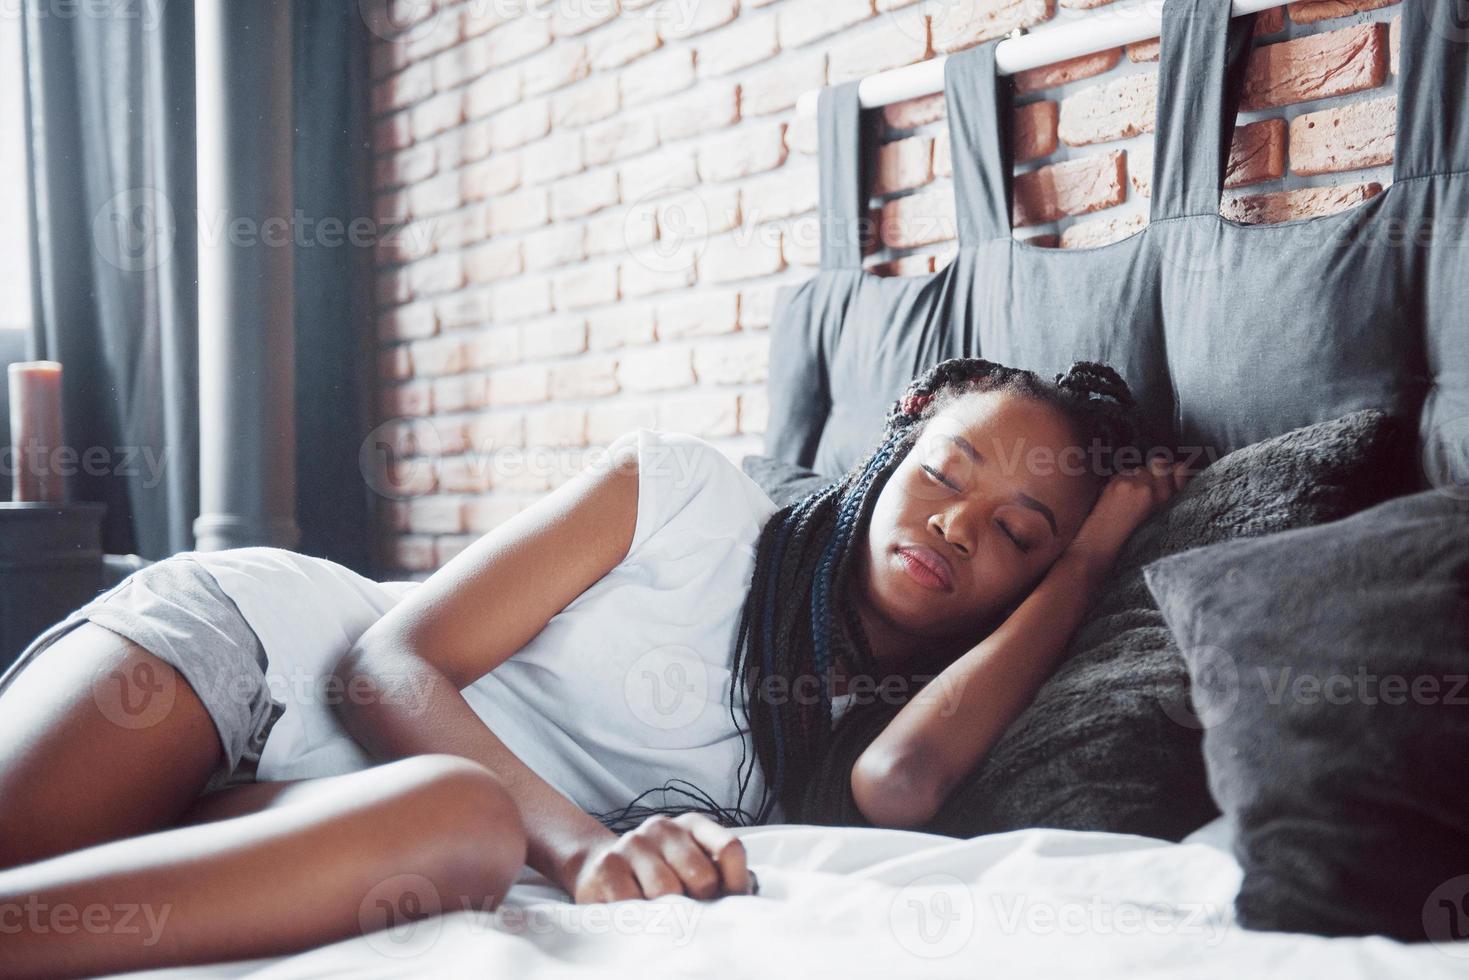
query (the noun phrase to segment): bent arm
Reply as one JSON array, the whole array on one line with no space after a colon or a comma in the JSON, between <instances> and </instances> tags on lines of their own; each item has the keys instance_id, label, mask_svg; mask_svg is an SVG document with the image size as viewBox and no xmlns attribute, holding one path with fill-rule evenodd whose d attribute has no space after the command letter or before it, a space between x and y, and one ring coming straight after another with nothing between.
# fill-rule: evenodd
<instances>
[{"instance_id":1,"label":"bent arm","mask_svg":"<svg viewBox=\"0 0 1469 980\"><path fill-rule=\"evenodd\" d=\"M550 619L626 557L635 531L639 492L635 434L628 433L609 448L615 465L589 468L488 533L450 560L373 624L335 666L334 673L346 694L334 708L346 731L371 755L385 761L413 754L448 752L478 761L499 776L519 806L529 839L527 863L569 893L589 849L616 836L528 767L485 725L460 692L529 642Z\"/></svg>"},{"instance_id":2,"label":"bent arm","mask_svg":"<svg viewBox=\"0 0 1469 980\"><path fill-rule=\"evenodd\" d=\"M1069 551L1057 559L1044 578L997 630L948 666L909 701L859 757L851 771L852 798L866 819L878 827L919 827L932 819L957 783L970 771L1027 706L1053 669L1111 562L1109 558Z\"/></svg>"}]
</instances>

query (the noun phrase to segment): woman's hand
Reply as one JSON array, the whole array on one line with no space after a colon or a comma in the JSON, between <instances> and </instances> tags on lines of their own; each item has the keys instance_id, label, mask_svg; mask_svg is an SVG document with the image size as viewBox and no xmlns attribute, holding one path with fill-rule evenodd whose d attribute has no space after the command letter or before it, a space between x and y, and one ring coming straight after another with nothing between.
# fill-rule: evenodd
<instances>
[{"instance_id":1,"label":"woman's hand","mask_svg":"<svg viewBox=\"0 0 1469 980\"><path fill-rule=\"evenodd\" d=\"M671 894L684 894L696 899L709 899L729 894L751 894L751 879L742 842L728 830L701 814L688 813L673 817L654 815L630 832L593 845L576 869L572 897L576 904L650 898Z\"/></svg>"},{"instance_id":2,"label":"woman's hand","mask_svg":"<svg viewBox=\"0 0 1469 980\"><path fill-rule=\"evenodd\" d=\"M1147 518L1167 504L1192 476L1183 460L1171 464L1163 455L1154 455L1146 464L1114 474L1108 479L1090 513L1068 547L1067 551L1109 565L1115 558L1128 538Z\"/></svg>"}]
</instances>

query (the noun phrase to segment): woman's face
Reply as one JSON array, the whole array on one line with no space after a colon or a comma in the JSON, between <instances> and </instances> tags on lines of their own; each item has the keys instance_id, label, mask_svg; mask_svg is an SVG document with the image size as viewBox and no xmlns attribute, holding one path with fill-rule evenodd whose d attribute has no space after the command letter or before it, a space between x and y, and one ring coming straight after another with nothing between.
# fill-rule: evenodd
<instances>
[{"instance_id":1,"label":"woman's face","mask_svg":"<svg viewBox=\"0 0 1469 980\"><path fill-rule=\"evenodd\" d=\"M863 615L875 657L892 660L915 638L975 644L1037 585L1070 542L1092 507L1101 484L1090 459L1084 456L1065 417L1057 409L1026 396L1007 392L979 392L962 397L931 417L913 448L880 491L858 558Z\"/></svg>"}]
</instances>

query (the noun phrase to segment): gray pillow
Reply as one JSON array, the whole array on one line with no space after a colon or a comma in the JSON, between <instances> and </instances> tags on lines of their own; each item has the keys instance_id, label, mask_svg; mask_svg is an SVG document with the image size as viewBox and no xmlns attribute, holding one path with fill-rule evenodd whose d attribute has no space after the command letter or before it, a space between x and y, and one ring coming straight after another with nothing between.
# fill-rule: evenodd
<instances>
[{"instance_id":1,"label":"gray pillow","mask_svg":"<svg viewBox=\"0 0 1469 980\"><path fill-rule=\"evenodd\" d=\"M1234 826L1234 850L1245 872L1235 907L1245 928L1337 935L1383 934L1407 941L1469 939L1469 676L1469 503L1431 490L1388 501L1344 520L1251 540L1228 542L1163 558L1144 567L1144 576L1182 650L1192 676L1210 789Z\"/></svg>"},{"instance_id":2,"label":"gray pillow","mask_svg":"<svg viewBox=\"0 0 1469 980\"><path fill-rule=\"evenodd\" d=\"M1200 743L1202 732L1189 710L1189 677L1176 643L1143 581L1142 566L1162 556L1224 540L1258 536L1338 519L1406 490L1411 483L1412 426L1379 410L1365 410L1301 428L1243 448L1213 461L1130 537L1104 586L1096 595L1054 673L925 829L960 837L1034 826L1133 833L1178 840L1219 814L1208 790ZM847 785L851 765L899 708L878 698L850 709L836 728L830 763L807 794L806 817L816 823L865 824Z\"/></svg>"},{"instance_id":3,"label":"gray pillow","mask_svg":"<svg viewBox=\"0 0 1469 980\"><path fill-rule=\"evenodd\" d=\"M836 481L836 478L823 476L804 466L758 454L744 456L741 462L743 471L758 485L762 488L777 506L784 507Z\"/></svg>"}]
</instances>

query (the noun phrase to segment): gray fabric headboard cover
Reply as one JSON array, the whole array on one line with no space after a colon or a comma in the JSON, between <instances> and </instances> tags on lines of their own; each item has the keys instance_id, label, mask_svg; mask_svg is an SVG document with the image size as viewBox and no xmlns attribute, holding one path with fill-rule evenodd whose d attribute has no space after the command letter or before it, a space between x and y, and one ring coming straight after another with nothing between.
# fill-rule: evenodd
<instances>
[{"instance_id":1,"label":"gray fabric headboard cover","mask_svg":"<svg viewBox=\"0 0 1469 980\"><path fill-rule=\"evenodd\" d=\"M1029 245L1012 237L1011 79L996 72L993 42L949 57L945 83L954 165L958 252L948 267L924 277L884 278L862 271L860 240L870 146L854 82L823 91L819 105L823 267L810 280L780 289L772 325L769 422L763 452L836 478L854 465L881 435L884 414L914 376L948 356L980 356L1050 377L1077 360L1101 360L1119 369L1150 416L1162 445L1218 456L1266 438L1363 408L1380 408L1416 423L1421 464L1416 486L1469 494L1469 182L1469 25L1456 22L1452 3L1404 0L1393 183L1363 205L1335 214L1276 225L1243 225L1219 215L1223 179L1255 14L1230 20L1230 0L1169 0L1163 15L1150 221L1138 234L1098 248L1060 249Z\"/></svg>"}]
</instances>

